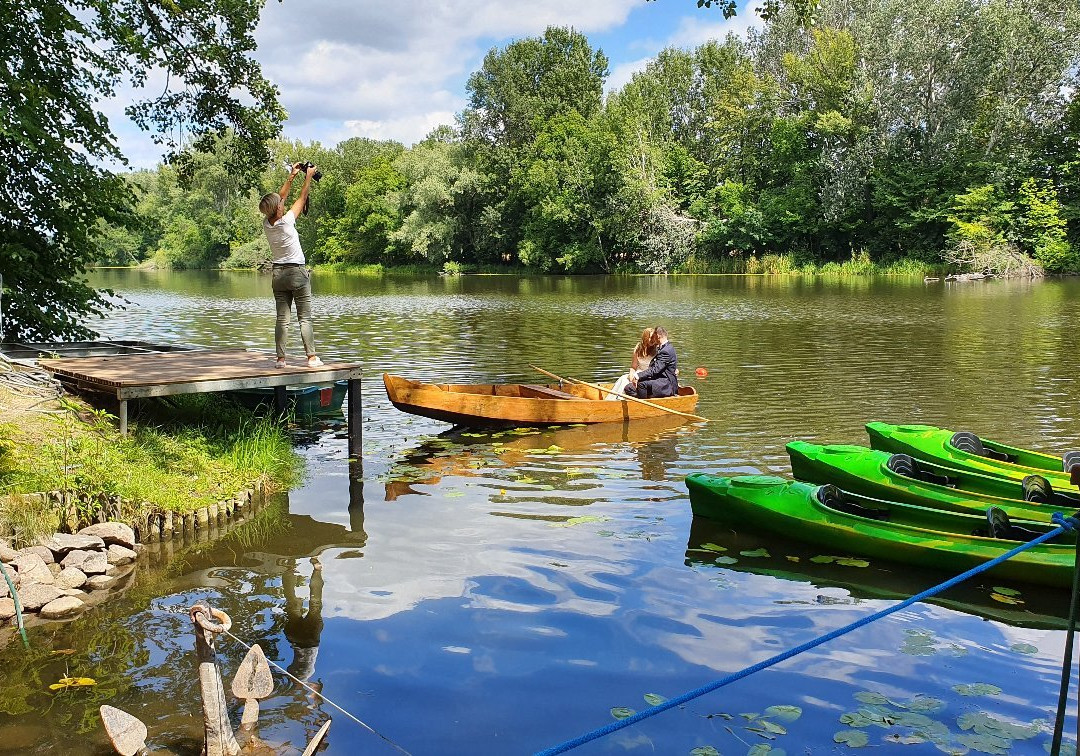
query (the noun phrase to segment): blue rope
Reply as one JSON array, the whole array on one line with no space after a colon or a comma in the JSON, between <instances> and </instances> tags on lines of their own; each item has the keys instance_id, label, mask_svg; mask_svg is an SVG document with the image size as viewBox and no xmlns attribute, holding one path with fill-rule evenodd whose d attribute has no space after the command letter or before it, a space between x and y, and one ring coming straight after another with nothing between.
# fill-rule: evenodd
<instances>
[{"instance_id":1,"label":"blue rope","mask_svg":"<svg viewBox=\"0 0 1080 756\"><path fill-rule=\"evenodd\" d=\"M619 720L537 753L536 756L554 756L565 752L687 702L749 676L848 633L921 601L934 596L1031 548L1072 530L1080 529L1080 520L1055 512L1051 519L1058 527L997 557L899 603L854 622L713 682L644 710L624 719Z\"/></svg>"}]
</instances>

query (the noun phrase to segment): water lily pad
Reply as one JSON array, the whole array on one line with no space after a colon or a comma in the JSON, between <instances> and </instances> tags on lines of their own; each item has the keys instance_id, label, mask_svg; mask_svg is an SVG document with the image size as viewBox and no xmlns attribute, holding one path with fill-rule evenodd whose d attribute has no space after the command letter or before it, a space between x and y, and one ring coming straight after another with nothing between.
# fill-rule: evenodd
<instances>
[{"instance_id":1,"label":"water lily pad","mask_svg":"<svg viewBox=\"0 0 1080 756\"><path fill-rule=\"evenodd\" d=\"M746 756L786 756L786 751L781 748L777 748L765 743L760 743L751 747Z\"/></svg>"},{"instance_id":2,"label":"water lily pad","mask_svg":"<svg viewBox=\"0 0 1080 756\"><path fill-rule=\"evenodd\" d=\"M739 555L750 558L766 558L771 556L767 549L763 548L753 550L741 551Z\"/></svg>"},{"instance_id":3,"label":"water lily pad","mask_svg":"<svg viewBox=\"0 0 1080 756\"><path fill-rule=\"evenodd\" d=\"M958 735L956 738L957 742L981 753L992 754L999 756L1007 756L1010 750L1011 740L988 734L969 733L971 734Z\"/></svg>"},{"instance_id":4,"label":"water lily pad","mask_svg":"<svg viewBox=\"0 0 1080 756\"><path fill-rule=\"evenodd\" d=\"M917 695L908 701L897 705L912 711L919 712L936 712L946 709L946 703L940 699L920 694Z\"/></svg>"},{"instance_id":5,"label":"water lily pad","mask_svg":"<svg viewBox=\"0 0 1080 756\"><path fill-rule=\"evenodd\" d=\"M580 516L571 518L570 518L563 522L554 522L550 523L552 527L570 527L586 523L595 522L601 522L606 521L602 518L597 516Z\"/></svg>"},{"instance_id":6,"label":"water lily pad","mask_svg":"<svg viewBox=\"0 0 1080 756\"><path fill-rule=\"evenodd\" d=\"M953 690L963 696L995 696L1001 694L1002 690L999 686L986 683L975 683L971 685L960 684L953 686Z\"/></svg>"},{"instance_id":7,"label":"water lily pad","mask_svg":"<svg viewBox=\"0 0 1080 756\"><path fill-rule=\"evenodd\" d=\"M854 558L838 558L835 563L842 566L856 567L861 568L869 567L870 562L866 560Z\"/></svg>"},{"instance_id":8,"label":"water lily pad","mask_svg":"<svg viewBox=\"0 0 1080 756\"><path fill-rule=\"evenodd\" d=\"M455 498L462 497L466 494L461 491L450 491L445 494L445 498Z\"/></svg>"},{"instance_id":9,"label":"water lily pad","mask_svg":"<svg viewBox=\"0 0 1080 756\"><path fill-rule=\"evenodd\" d=\"M787 555L786 559L791 562L798 563L800 562L800 558L796 556Z\"/></svg>"},{"instance_id":10,"label":"water lily pad","mask_svg":"<svg viewBox=\"0 0 1080 756\"><path fill-rule=\"evenodd\" d=\"M919 744L929 742L929 737L920 733L916 733L907 735L903 735L898 733L893 733L882 738L885 742L897 744Z\"/></svg>"},{"instance_id":11,"label":"water lily pad","mask_svg":"<svg viewBox=\"0 0 1080 756\"><path fill-rule=\"evenodd\" d=\"M1026 643L1016 643L1009 648L1014 652L1022 654L1035 654L1039 652L1039 650L1036 646Z\"/></svg>"},{"instance_id":12,"label":"water lily pad","mask_svg":"<svg viewBox=\"0 0 1080 756\"><path fill-rule=\"evenodd\" d=\"M782 721L791 722L795 721L801 717L803 711L800 707L792 705L776 705L766 708L764 714L773 717Z\"/></svg>"},{"instance_id":13,"label":"water lily pad","mask_svg":"<svg viewBox=\"0 0 1080 756\"><path fill-rule=\"evenodd\" d=\"M863 703L875 705L885 705L890 703L890 700L882 694L874 691L860 691L855 693L853 697L860 702Z\"/></svg>"},{"instance_id":14,"label":"water lily pad","mask_svg":"<svg viewBox=\"0 0 1080 756\"><path fill-rule=\"evenodd\" d=\"M1021 605L1025 603L1022 599L1015 598L1015 597L1002 594L994 592L996 593L991 593L990 598L1001 603L1011 605Z\"/></svg>"},{"instance_id":15,"label":"water lily pad","mask_svg":"<svg viewBox=\"0 0 1080 756\"><path fill-rule=\"evenodd\" d=\"M1076 756L1077 752L1076 747L1074 744L1067 742L1062 742L1060 748L1060 756ZM1043 747L1047 754L1051 752L1052 741L1049 740L1044 743Z\"/></svg>"},{"instance_id":16,"label":"water lily pad","mask_svg":"<svg viewBox=\"0 0 1080 756\"><path fill-rule=\"evenodd\" d=\"M740 713L739 717L740 716L749 721L752 721L758 718L759 714L755 713Z\"/></svg>"},{"instance_id":17,"label":"water lily pad","mask_svg":"<svg viewBox=\"0 0 1080 756\"><path fill-rule=\"evenodd\" d=\"M809 561L813 563L820 564L833 563L836 559L836 557L824 555L819 555L817 556L811 557Z\"/></svg>"},{"instance_id":18,"label":"water lily pad","mask_svg":"<svg viewBox=\"0 0 1080 756\"><path fill-rule=\"evenodd\" d=\"M757 721L758 725L766 731L772 734L779 735L787 734L787 729L782 726L767 719L762 718Z\"/></svg>"},{"instance_id":19,"label":"water lily pad","mask_svg":"<svg viewBox=\"0 0 1080 756\"><path fill-rule=\"evenodd\" d=\"M635 710L627 707L615 707L610 710L611 715L617 720L621 720L633 716L636 712Z\"/></svg>"},{"instance_id":20,"label":"water lily pad","mask_svg":"<svg viewBox=\"0 0 1080 756\"><path fill-rule=\"evenodd\" d=\"M715 559L715 564L729 565L738 563L738 559L730 556L721 556Z\"/></svg>"},{"instance_id":21,"label":"water lily pad","mask_svg":"<svg viewBox=\"0 0 1080 756\"><path fill-rule=\"evenodd\" d=\"M1018 596L1022 593L1020 591L1012 588L996 586L991 589L995 592L1007 596Z\"/></svg>"},{"instance_id":22,"label":"water lily pad","mask_svg":"<svg viewBox=\"0 0 1080 756\"><path fill-rule=\"evenodd\" d=\"M666 697L658 694L652 693L648 693L644 695L644 700L651 706L656 706L666 701Z\"/></svg>"},{"instance_id":23,"label":"water lily pad","mask_svg":"<svg viewBox=\"0 0 1080 756\"><path fill-rule=\"evenodd\" d=\"M853 748L857 748L867 746L869 742L869 736L861 730L854 729L836 732L832 739L837 743L845 744Z\"/></svg>"},{"instance_id":24,"label":"water lily pad","mask_svg":"<svg viewBox=\"0 0 1080 756\"><path fill-rule=\"evenodd\" d=\"M720 752L712 746L704 746L695 748L690 751L690 756L721 756Z\"/></svg>"},{"instance_id":25,"label":"water lily pad","mask_svg":"<svg viewBox=\"0 0 1080 756\"><path fill-rule=\"evenodd\" d=\"M70 688L89 687L97 685L96 679L82 677L78 678L72 677L63 677L56 683L49 685L50 690L61 690Z\"/></svg>"},{"instance_id":26,"label":"water lily pad","mask_svg":"<svg viewBox=\"0 0 1080 756\"><path fill-rule=\"evenodd\" d=\"M705 544L701 544L698 548L701 550L716 552L726 552L728 549L725 547L712 543L707 543Z\"/></svg>"}]
</instances>

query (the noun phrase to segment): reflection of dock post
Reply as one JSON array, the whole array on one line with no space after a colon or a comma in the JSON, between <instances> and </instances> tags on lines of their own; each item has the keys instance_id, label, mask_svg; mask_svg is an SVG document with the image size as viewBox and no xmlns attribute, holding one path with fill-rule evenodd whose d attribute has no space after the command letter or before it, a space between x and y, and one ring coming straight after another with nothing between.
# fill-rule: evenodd
<instances>
[{"instance_id":1,"label":"reflection of dock post","mask_svg":"<svg viewBox=\"0 0 1080 756\"><path fill-rule=\"evenodd\" d=\"M362 465L361 461L362 443L362 410L361 381L358 377L348 379L347 397L348 451L350 461L355 460L357 466L350 465L350 477L355 472L357 477L362 477Z\"/></svg>"}]
</instances>

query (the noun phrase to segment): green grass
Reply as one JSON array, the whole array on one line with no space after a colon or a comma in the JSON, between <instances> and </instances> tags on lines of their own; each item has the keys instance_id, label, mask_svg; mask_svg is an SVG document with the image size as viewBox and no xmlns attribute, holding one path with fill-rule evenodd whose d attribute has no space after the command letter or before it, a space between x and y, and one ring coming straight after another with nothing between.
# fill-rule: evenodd
<instances>
[{"instance_id":1,"label":"green grass","mask_svg":"<svg viewBox=\"0 0 1080 756\"><path fill-rule=\"evenodd\" d=\"M864 250L853 254L848 260L841 261L817 262L802 260L793 255L773 254L728 257L717 259L691 258L682 264L676 272L684 274L727 274L772 275L795 274L810 276L841 277L875 275L896 275L918 277L942 273L942 265L936 265L914 258L907 257L884 261L873 261L868 252Z\"/></svg>"},{"instance_id":2,"label":"green grass","mask_svg":"<svg viewBox=\"0 0 1080 756\"><path fill-rule=\"evenodd\" d=\"M235 495L262 482L280 490L294 486L302 479L303 465L280 421L258 416L222 398L206 394L148 401L133 414L130 436L121 439L111 416L67 399L61 401L62 412L39 422L33 436L23 438L11 429L1 433L7 450L0 472L0 494L25 493L59 490L76 492L77 509L82 517L92 514L102 496L118 496L134 504L120 515L124 519L145 515L147 509L185 513ZM0 505L0 526L5 522L23 533L54 528L58 513L20 511L27 509Z\"/></svg>"}]
</instances>

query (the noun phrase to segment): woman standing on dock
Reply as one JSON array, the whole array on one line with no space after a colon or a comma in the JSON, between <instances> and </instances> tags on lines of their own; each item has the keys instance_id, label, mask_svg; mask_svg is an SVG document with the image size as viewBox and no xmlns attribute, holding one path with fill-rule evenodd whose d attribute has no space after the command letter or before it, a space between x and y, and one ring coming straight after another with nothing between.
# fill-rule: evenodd
<instances>
[{"instance_id":1,"label":"woman standing on dock","mask_svg":"<svg viewBox=\"0 0 1080 756\"><path fill-rule=\"evenodd\" d=\"M264 228L272 253L273 281L272 286L276 303L275 341L278 367L286 367L285 350L289 322L294 301L308 367L318 367L324 364L316 354L311 319L311 301L310 272L306 267L306 261L295 226L296 219L305 206L309 194L311 181L317 169L308 162L304 182L300 196L286 213L284 207L294 178L304 164L293 164L289 175L279 191L262 196L259 208L264 217Z\"/></svg>"}]
</instances>

